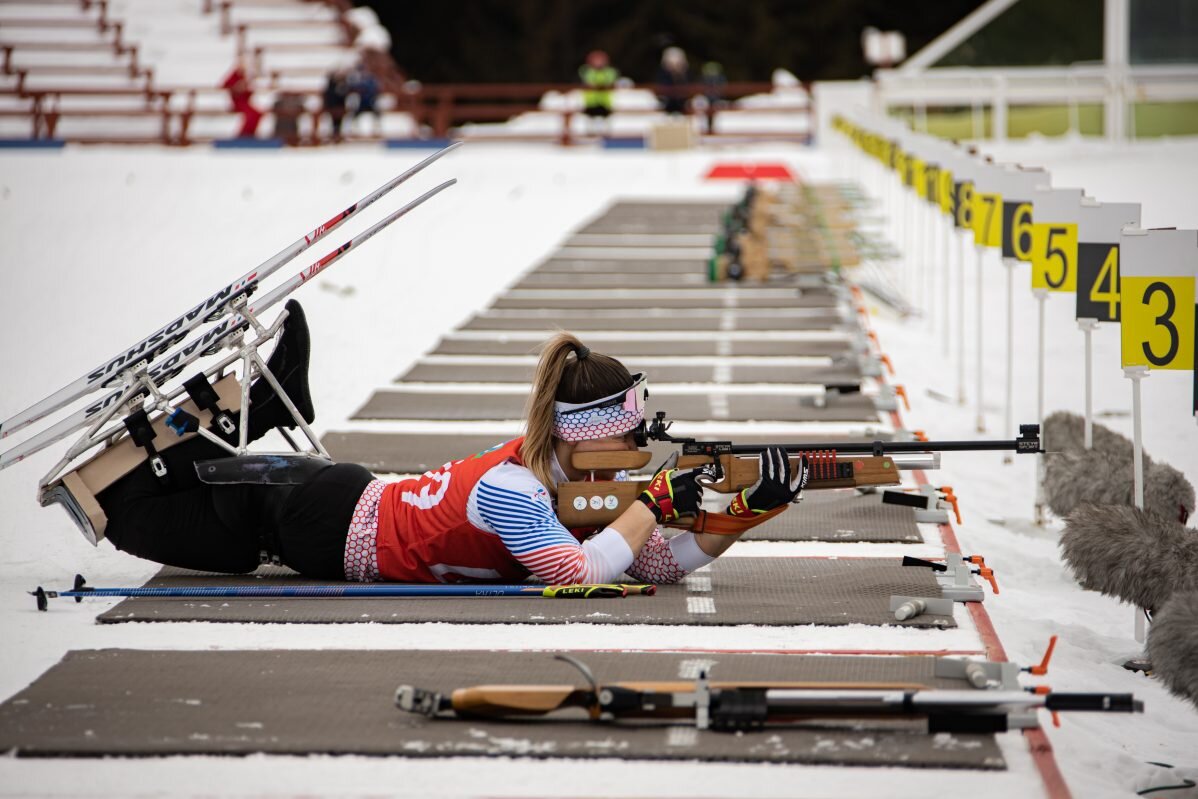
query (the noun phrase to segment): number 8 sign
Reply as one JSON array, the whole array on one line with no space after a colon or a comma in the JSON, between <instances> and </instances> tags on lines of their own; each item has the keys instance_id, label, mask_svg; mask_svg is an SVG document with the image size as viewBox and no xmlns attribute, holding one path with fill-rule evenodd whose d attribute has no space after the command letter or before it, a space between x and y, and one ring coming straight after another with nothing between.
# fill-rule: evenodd
<instances>
[{"instance_id":1,"label":"number 8 sign","mask_svg":"<svg viewBox=\"0 0 1198 799\"><path fill-rule=\"evenodd\" d=\"M1194 370L1195 324L1195 272L1198 265L1198 231L1169 229L1149 230L1132 229L1124 232L1120 240L1120 255L1122 262L1121 297L1122 310L1121 347L1123 367L1139 366L1153 369Z\"/></svg>"}]
</instances>

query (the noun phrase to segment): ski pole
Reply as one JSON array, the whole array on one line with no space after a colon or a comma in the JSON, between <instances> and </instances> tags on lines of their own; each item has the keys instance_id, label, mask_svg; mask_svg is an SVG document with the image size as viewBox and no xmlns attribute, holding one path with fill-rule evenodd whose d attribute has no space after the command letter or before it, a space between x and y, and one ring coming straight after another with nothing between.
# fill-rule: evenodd
<instances>
[{"instance_id":1,"label":"ski pole","mask_svg":"<svg viewBox=\"0 0 1198 799\"><path fill-rule=\"evenodd\" d=\"M168 350L201 324L226 311L229 302L262 281L331 232L401 184L459 146L461 142L456 142L428 157L342 211L239 278L228 284L149 336L121 351L73 382L6 420L0 423L0 440L93 391L108 386L127 365L139 361L149 361Z\"/></svg>"},{"instance_id":2,"label":"ski pole","mask_svg":"<svg viewBox=\"0 0 1198 799\"><path fill-rule=\"evenodd\" d=\"M457 597L461 598L518 597L563 599L621 598L631 594L652 595L656 593L656 585L594 584L554 585L488 584L338 584L289 586L279 585L193 587L90 587L81 575L77 575L72 590L49 591L40 586L29 594L36 597L38 610L48 610L48 599L73 597L77 603L88 597L221 598L302 598Z\"/></svg>"}]
</instances>

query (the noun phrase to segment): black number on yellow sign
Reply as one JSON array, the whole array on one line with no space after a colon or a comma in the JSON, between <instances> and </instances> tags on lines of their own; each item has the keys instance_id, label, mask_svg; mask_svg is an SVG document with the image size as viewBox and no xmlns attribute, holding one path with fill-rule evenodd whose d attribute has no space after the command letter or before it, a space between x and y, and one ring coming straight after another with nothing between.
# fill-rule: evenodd
<instances>
[{"instance_id":1,"label":"black number on yellow sign","mask_svg":"<svg viewBox=\"0 0 1198 799\"><path fill-rule=\"evenodd\" d=\"M973 226L973 184L969 182L955 183L954 190L954 216L956 227L971 230Z\"/></svg>"},{"instance_id":2,"label":"black number on yellow sign","mask_svg":"<svg viewBox=\"0 0 1198 799\"><path fill-rule=\"evenodd\" d=\"M1059 259L1060 265L1060 277L1055 279L1052 274L1051 267L1046 268L1045 275L1045 280L1052 289L1060 289L1068 278L1068 268L1069 262L1064 250L1054 243L1054 238L1068 235L1068 229L1063 227L1049 226L1047 230L1047 236L1046 259L1050 262L1054 257Z\"/></svg>"},{"instance_id":3,"label":"black number on yellow sign","mask_svg":"<svg viewBox=\"0 0 1198 799\"><path fill-rule=\"evenodd\" d=\"M1002 257L1028 261L1032 260L1032 207L1030 203L1003 201Z\"/></svg>"},{"instance_id":4,"label":"black number on yellow sign","mask_svg":"<svg viewBox=\"0 0 1198 799\"><path fill-rule=\"evenodd\" d=\"M1154 281L1147 286L1142 299L1145 305L1151 305L1156 295L1163 295L1165 299L1165 310L1153 320L1156 326L1164 328L1169 337L1169 346L1163 357L1155 354L1147 341L1142 343L1143 352L1148 361L1155 366L1164 366L1172 362L1178 351L1180 344L1180 337L1178 329L1171 319L1176 309L1176 297L1171 286L1161 281Z\"/></svg>"}]
</instances>

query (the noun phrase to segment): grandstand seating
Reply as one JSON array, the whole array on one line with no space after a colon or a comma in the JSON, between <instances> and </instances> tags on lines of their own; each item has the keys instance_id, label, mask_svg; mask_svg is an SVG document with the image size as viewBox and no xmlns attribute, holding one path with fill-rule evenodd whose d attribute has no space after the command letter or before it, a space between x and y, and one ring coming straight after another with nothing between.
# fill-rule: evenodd
<instances>
[{"instance_id":1,"label":"grandstand seating","mask_svg":"<svg viewBox=\"0 0 1198 799\"><path fill-rule=\"evenodd\" d=\"M233 65L242 61L253 78L254 104L269 112L278 91L303 94L306 112L300 123L304 141L320 140L320 97L328 72L353 66L362 56L352 45L355 31L343 15L347 4L328 0L191 0L195 13L180 12L179 4L155 0L0 0L0 138L59 138L80 142L152 142L180 144L235 136L241 116L231 111L228 93L219 87ZM414 129L407 114L396 114L372 134L411 135ZM269 121L261 132L271 134Z\"/></svg>"}]
</instances>

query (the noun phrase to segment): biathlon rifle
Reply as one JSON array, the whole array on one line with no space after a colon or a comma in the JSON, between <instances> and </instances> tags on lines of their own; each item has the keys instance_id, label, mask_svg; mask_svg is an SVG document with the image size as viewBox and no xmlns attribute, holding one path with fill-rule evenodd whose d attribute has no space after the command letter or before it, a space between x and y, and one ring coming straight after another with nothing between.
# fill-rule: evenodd
<instances>
[{"instance_id":1,"label":"biathlon rifle","mask_svg":"<svg viewBox=\"0 0 1198 799\"><path fill-rule=\"evenodd\" d=\"M711 681L703 670L695 681L634 681L599 684L585 664L565 654L556 656L581 670L589 685L482 685L456 689L448 694L402 685L397 688L395 703L402 710L436 719L466 718L523 719L542 717L569 709L583 710L591 721L618 722L626 719L651 720L728 732L751 731L770 727L799 725L812 719L886 717L926 718L928 733L991 733L1036 724L1033 710L1142 713L1144 705L1131 694L1053 692L1044 688L1021 689L981 688L957 689L930 689L919 683L847 683L764 681ZM561 721L579 720L567 714Z\"/></svg>"},{"instance_id":2,"label":"biathlon rifle","mask_svg":"<svg viewBox=\"0 0 1198 799\"><path fill-rule=\"evenodd\" d=\"M810 472L806 490L891 485L899 483L898 470L939 468L939 452L1000 450L1032 455L1041 452L1039 424L1020 425L1019 438L1002 440L827 442L799 444L780 444L788 453L795 469L799 458L806 458ZM640 448L652 441L662 441L680 445L676 467L704 469L698 480L706 489L723 494L733 494L754 484L759 478L759 456L770 444L739 445L729 441L703 440L671 436L665 411L657 411L655 418L634 431ZM566 528L598 527L613 522L633 503L648 484L644 481L571 481L558 484L558 517ZM670 522L669 526L717 534L738 534L781 513L786 505L748 519L705 511ZM643 469L653 457L649 451L575 452L570 463L583 472Z\"/></svg>"}]
</instances>

